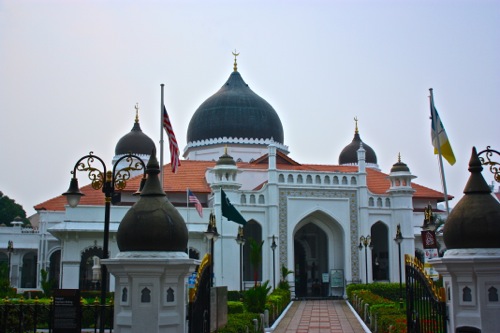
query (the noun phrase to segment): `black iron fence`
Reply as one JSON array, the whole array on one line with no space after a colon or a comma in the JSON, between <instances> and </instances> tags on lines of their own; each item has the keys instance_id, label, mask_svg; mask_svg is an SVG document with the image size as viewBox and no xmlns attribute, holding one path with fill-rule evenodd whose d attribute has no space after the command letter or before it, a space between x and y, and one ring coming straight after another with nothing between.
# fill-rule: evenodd
<instances>
[{"instance_id":1,"label":"black iron fence","mask_svg":"<svg viewBox=\"0 0 500 333\"><path fill-rule=\"evenodd\" d=\"M52 321L54 308L52 303L43 303L36 300L29 303L24 301L14 302L7 301L0 305L0 333L9 333L46 332L53 333L53 328ZM91 304L82 304L80 314L82 327L81 332L90 333L92 332L97 333L99 330L99 326L101 318L101 306L98 301ZM111 333L113 328L113 319L114 307L112 303L105 305L105 332Z\"/></svg>"},{"instance_id":2,"label":"black iron fence","mask_svg":"<svg viewBox=\"0 0 500 333\"><path fill-rule=\"evenodd\" d=\"M447 333L447 320L445 296L444 288L440 288L435 285L431 278L428 277L421 262L413 256L406 254L405 259L406 285L407 330L408 333Z\"/></svg>"}]
</instances>

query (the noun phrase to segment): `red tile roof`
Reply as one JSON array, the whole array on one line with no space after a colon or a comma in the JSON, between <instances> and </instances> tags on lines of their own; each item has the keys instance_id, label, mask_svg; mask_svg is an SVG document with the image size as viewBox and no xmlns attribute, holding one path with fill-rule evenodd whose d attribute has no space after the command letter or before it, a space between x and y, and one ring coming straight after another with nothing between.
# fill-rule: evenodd
<instances>
[{"instance_id":1,"label":"red tile roof","mask_svg":"<svg viewBox=\"0 0 500 333\"><path fill-rule=\"evenodd\" d=\"M184 193L188 187L195 194L201 193L210 194L211 190L205 179L206 170L215 166L215 161L204 161L182 160L177 173L173 175L169 164L164 166L164 188L167 193ZM277 170L283 170L329 172L346 172L353 173L357 171L357 166L322 165L306 164L300 164L288 158L281 158L277 159ZM385 194L390 186L387 175L379 171L367 168L367 183L369 191L374 194ZM99 190L94 190L90 184L80 188L81 192L85 194L81 199L80 205L104 205L104 194ZM60 194L60 196L50 199L35 206L34 210L63 211L66 204L66 198ZM414 197L422 199L433 199L439 201L445 200L442 193L420 185L412 183L412 187L416 190ZM267 169L267 163L263 163L268 157L264 156L253 162L249 163L242 162L237 164L238 168L243 169ZM142 176L138 176L129 180L125 191L130 192L135 192L139 187ZM258 186L254 189L261 189L264 183ZM449 196L450 200L454 197Z\"/></svg>"}]
</instances>

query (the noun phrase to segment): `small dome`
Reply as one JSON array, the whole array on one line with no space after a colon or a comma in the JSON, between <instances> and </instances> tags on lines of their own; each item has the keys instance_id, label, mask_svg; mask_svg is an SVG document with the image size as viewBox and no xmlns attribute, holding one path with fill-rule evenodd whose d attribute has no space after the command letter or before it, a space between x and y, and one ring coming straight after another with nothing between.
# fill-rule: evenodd
<instances>
[{"instance_id":1,"label":"small dome","mask_svg":"<svg viewBox=\"0 0 500 333\"><path fill-rule=\"evenodd\" d=\"M366 163L373 164L377 164L377 158L375 153L373 149L367 144L361 140L359 133L356 125L356 129L354 137L351 143L346 146L342 151L339 156L339 165L348 164L357 164L358 162L357 152L360 148L360 144L363 143L363 147L366 151L365 155L365 159Z\"/></svg>"},{"instance_id":2,"label":"small dome","mask_svg":"<svg viewBox=\"0 0 500 333\"><path fill-rule=\"evenodd\" d=\"M117 144L115 148L115 155L121 155L130 153L135 154L141 154L150 155L153 150L155 149L155 145L152 139L142 132L139 122L138 116L136 115L135 123L131 131L120 139Z\"/></svg>"},{"instance_id":3,"label":"small dome","mask_svg":"<svg viewBox=\"0 0 500 333\"><path fill-rule=\"evenodd\" d=\"M278 115L271 105L262 98L253 92L243 80L240 74L235 68L226 83L221 87L219 91L210 97L204 102L198 108L191 119L188 127L187 138L187 143L204 140L221 138L252 139L272 139L276 142L283 144L284 137L282 124Z\"/></svg>"},{"instance_id":4,"label":"small dome","mask_svg":"<svg viewBox=\"0 0 500 333\"><path fill-rule=\"evenodd\" d=\"M188 235L188 231L184 220L176 208L167 199L165 193L162 189L158 175L160 172L159 164L156 158L155 151L148 162L147 171L147 179L139 199L128 211L125 215L120 224L117 233L117 241L118 247L121 252L134 251L154 251L183 252L187 249Z\"/></svg>"},{"instance_id":5,"label":"small dome","mask_svg":"<svg viewBox=\"0 0 500 333\"><path fill-rule=\"evenodd\" d=\"M401 172L410 172L410 170L408 166L405 163L401 162L401 157L402 156L398 155L398 162L394 164L390 171L390 173Z\"/></svg>"},{"instance_id":6,"label":"small dome","mask_svg":"<svg viewBox=\"0 0 500 333\"><path fill-rule=\"evenodd\" d=\"M474 146L469 164L470 177L465 187L462 199L458 202L449 215L444 227L443 234L444 241L447 249L488 248L500 248L500 204L491 194L491 190L481 174L482 166Z\"/></svg>"},{"instance_id":7,"label":"small dome","mask_svg":"<svg viewBox=\"0 0 500 333\"><path fill-rule=\"evenodd\" d=\"M233 157L227 154L227 148L226 146L224 153L219 159L216 163L217 166L224 165L236 166L236 163L233 158Z\"/></svg>"}]
</instances>

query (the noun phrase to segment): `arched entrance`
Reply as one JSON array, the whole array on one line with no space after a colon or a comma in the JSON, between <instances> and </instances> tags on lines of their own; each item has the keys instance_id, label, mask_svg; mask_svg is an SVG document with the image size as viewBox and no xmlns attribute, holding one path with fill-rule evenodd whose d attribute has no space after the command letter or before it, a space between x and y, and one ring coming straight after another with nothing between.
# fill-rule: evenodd
<instances>
[{"instance_id":1,"label":"arched entrance","mask_svg":"<svg viewBox=\"0 0 500 333\"><path fill-rule=\"evenodd\" d=\"M95 247L88 248L82 253L80 265L80 277L79 290L101 290L100 280L96 281L93 280L93 273L92 268L94 265L94 257L102 258L103 251L102 248L93 246ZM109 276L107 280L109 282Z\"/></svg>"},{"instance_id":2,"label":"arched entrance","mask_svg":"<svg viewBox=\"0 0 500 333\"><path fill-rule=\"evenodd\" d=\"M37 273L36 275L37 267L37 253L33 252L27 252L23 257L23 262L21 280L21 288L36 288L36 283Z\"/></svg>"},{"instance_id":3,"label":"arched entrance","mask_svg":"<svg viewBox=\"0 0 500 333\"><path fill-rule=\"evenodd\" d=\"M372 226L371 231L371 244L373 245L372 254L372 272L374 281L389 281L389 255L388 232L388 228L385 224L381 222L377 222Z\"/></svg>"},{"instance_id":4,"label":"arched entrance","mask_svg":"<svg viewBox=\"0 0 500 333\"><path fill-rule=\"evenodd\" d=\"M323 282L323 274L329 274L332 269L339 269L344 270L344 248L343 231L339 224L329 216L321 212L316 212L304 218L297 226L294 236L294 259L295 293L296 297L323 297L332 295L328 281Z\"/></svg>"}]
</instances>

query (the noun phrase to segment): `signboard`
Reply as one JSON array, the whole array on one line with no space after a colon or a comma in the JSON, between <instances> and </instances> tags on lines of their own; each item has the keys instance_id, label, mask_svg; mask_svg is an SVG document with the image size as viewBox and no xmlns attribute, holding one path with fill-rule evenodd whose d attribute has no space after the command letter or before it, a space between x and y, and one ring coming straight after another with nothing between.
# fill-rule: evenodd
<instances>
[{"instance_id":1,"label":"signboard","mask_svg":"<svg viewBox=\"0 0 500 333\"><path fill-rule=\"evenodd\" d=\"M344 286L344 279L343 270L341 269L332 269L330 272L330 283L331 288L343 288Z\"/></svg>"},{"instance_id":2,"label":"signboard","mask_svg":"<svg viewBox=\"0 0 500 333\"><path fill-rule=\"evenodd\" d=\"M327 273L322 273L322 282L324 283L328 283L329 281L329 274Z\"/></svg>"},{"instance_id":3,"label":"signboard","mask_svg":"<svg viewBox=\"0 0 500 333\"><path fill-rule=\"evenodd\" d=\"M434 231L426 230L422 231L421 230L421 234L423 246L424 249L432 249L437 248L437 244L436 237Z\"/></svg>"},{"instance_id":4,"label":"signboard","mask_svg":"<svg viewBox=\"0 0 500 333\"><path fill-rule=\"evenodd\" d=\"M78 289L54 289L53 316L53 333L81 333L81 315L80 292Z\"/></svg>"}]
</instances>

